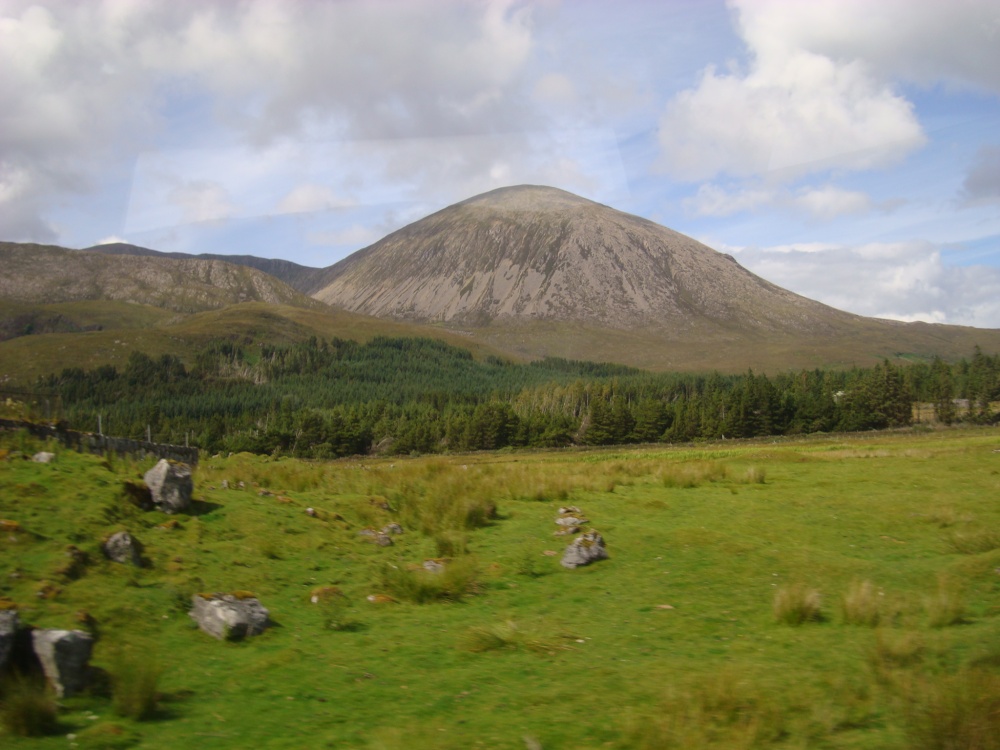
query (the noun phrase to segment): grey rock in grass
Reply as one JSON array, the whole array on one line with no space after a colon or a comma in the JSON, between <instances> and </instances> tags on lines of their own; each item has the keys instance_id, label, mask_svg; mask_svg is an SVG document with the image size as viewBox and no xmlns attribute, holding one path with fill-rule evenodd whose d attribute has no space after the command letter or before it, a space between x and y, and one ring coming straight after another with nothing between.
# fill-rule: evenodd
<instances>
[{"instance_id":1,"label":"grey rock in grass","mask_svg":"<svg viewBox=\"0 0 1000 750\"><path fill-rule=\"evenodd\" d=\"M378 532L375 536L373 540L378 546L383 547L393 546L394 543L392 539L389 535L382 532Z\"/></svg>"},{"instance_id":2,"label":"grey rock in grass","mask_svg":"<svg viewBox=\"0 0 1000 750\"><path fill-rule=\"evenodd\" d=\"M382 533L385 534L399 535L404 533L404 529L401 525L395 522L391 522L382 528Z\"/></svg>"},{"instance_id":3,"label":"grey rock in grass","mask_svg":"<svg viewBox=\"0 0 1000 750\"><path fill-rule=\"evenodd\" d=\"M577 527L589 523L589 519L571 515L561 516L554 520L557 525L569 527Z\"/></svg>"},{"instance_id":4,"label":"grey rock in grass","mask_svg":"<svg viewBox=\"0 0 1000 750\"><path fill-rule=\"evenodd\" d=\"M231 594L216 593L211 595L197 594L192 597L192 607L189 614L203 631L221 640L234 641L262 633L270 624L269 611L263 607L257 598L236 596Z\"/></svg>"},{"instance_id":5,"label":"grey rock in grass","mask_svg":"<svg viewBox=\"0 0 1000 750\"><path fill-rule=\"evenodd\" d=\"M423 561L422 566L424 570L433 573L443 573L445 569L445 565L443 561L435 559L428 559Z\"/></svg>"},{"instance_id":6,"label":"grey rock in grass","mask_svg":"<svg viewBox=\"0 0 1000 750\"><path fill-rule=\"evenodd\" d=\"M34 454L31 460L37 463L43 463L47 464L52 462L55 458L55 453L42 451Z\"/></svg>"},{"instance_id":7,"label":"grey rock in grass","mask_svg":"<svg viewBox=\"0 0 1000 750\"><path fill-rule=\"evenodd\" d=\"M0 671L2 671L12 651L15 638L19 622L17 609L4 609L0 611Z\"/></svg>"},{"instance_id":8,"label":"grey rock in grass","mask_svg":"<svg viewBox=\"0 0 1000 750\"><path fill-rule=\"evenodd\" d=\"M102 550L107 558L117 563L130 563L137 567L141 567L141 557L142 547L141 543L125 530L114 534L102 544Z\"/></svg>"},{"instance_id":9,"label":"grey rock in grass","mask_svg":"<svg viewBox=\"0 0 1000 750\"><path fill-rule=\"evenodd\" d=\"M566 549L561 562L562 566L571 569L589 564L596 561L608 558L603 538L597 531L590 531L575 539Z\"/></svg>"},{"instance_id":10,"label":"grey rock in grass","mask_svg":"<svg viewBox=\"0 0 1000 750\"><path fill-rule=\"evenodd\" d=\"M187 464L161 459L154 467L145 473L144 480L150 490L154 504L164 512L170 514L183 511L189 507L193 490L192 469Z\"/></svg>"},{"instance_id":11,"label":"grey rock in grass","mask_svg":"<svg viewBox=\"0 0 1000 750\"><path fill-rule=\"evenodd\" d=\"M59 697L66 697L81 691L87 686L89 673L89 661L94 643L93 636L83 631L76 630L39 629L32 632L33 649L41 665L47 679Z\"/></svg>"}]
</instances>

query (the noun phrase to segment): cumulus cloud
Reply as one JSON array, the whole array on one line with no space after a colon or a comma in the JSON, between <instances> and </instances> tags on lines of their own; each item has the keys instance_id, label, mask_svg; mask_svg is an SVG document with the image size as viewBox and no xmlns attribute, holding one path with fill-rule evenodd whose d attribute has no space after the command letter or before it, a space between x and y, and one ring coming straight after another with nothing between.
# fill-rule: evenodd
<instances>
[{"instance_id":1,"label":"cumulus cloud","mask_svg":"<svg viewBox=\"0 0 1000 750\"><path fill-rule=\"evenodd\" d=\"M705 69L697 86L681 92L669 102L660 120L659 137L663 167L671 174L686 180L704 180L723 174L739 177L780 173L786 178L829 169L867 169L892 164L923 145L927 141L910 102L894 89L892 81L905 80L929 85L941 82L1000 93L1000 12L991 0L963 0L953 3L918 0L788 2L784 0L732 0L738 30L749 54L745 69Z\"/></svg>"},{"instance_id":2,"label":"cumulus cloud","mask_svg":"<svg viewBox=\"0 0 1000 750\"><path fill-rule=\"evenodd\" d=\"M533 49L532 8L509 0L369 3L360 1L287 3L264 0L155 3L102 0L87 3L53 0L42 7L29 0L0 0L0 163L0 220L9 239L53 240L58 233L46 213L59 198L92 189L108 170L109 161L173 135L164 126L181 102L197 117L199 102L210 102L211 124L228 128L232 140L256 146L277 144L288 138L348 138L441 137L521 129L534 113L530 96L516 96L525 86L520 77ZM216 200L201 214L224 215L223 205Z\"/></svg>"},{"instance_id":3,"label":"cumulus cloud","mask_svg":"<svg viewBox=\"0 0 1000 750\"><path fill-rule=\"evenodd\" d=\"M837 308L863 315L905 321L922 321L1000 328L1000 269L982 266L952 267L943 260L941 248L929 242L893 242L851 246L821 243L767 247L724 248L736 255L743 266L778 285Z\"/></svg>"}]
</instances>

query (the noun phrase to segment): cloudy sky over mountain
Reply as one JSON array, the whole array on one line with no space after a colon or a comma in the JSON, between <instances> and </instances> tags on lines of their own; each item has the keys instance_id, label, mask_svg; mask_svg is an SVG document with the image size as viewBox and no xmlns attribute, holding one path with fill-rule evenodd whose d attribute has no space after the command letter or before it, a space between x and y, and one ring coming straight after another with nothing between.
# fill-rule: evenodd
<instances>
[{"instance_id":1,"label":"cloudy sky over mountain","mask_svg":"<svg viewBox=\"0 0 1000 750\"><path fill-rule=\"evenodd\" d=\"M495 187L521 183L552 184L699 238L777 284L855 313L1000 328L1000 3L995 0L679 0L490 2L318 0L102 0L55 2L0 0L0 239L81 247L116 238L163 251L247 253L322 267L434 210Z\"/></svg>"}]
</instances>

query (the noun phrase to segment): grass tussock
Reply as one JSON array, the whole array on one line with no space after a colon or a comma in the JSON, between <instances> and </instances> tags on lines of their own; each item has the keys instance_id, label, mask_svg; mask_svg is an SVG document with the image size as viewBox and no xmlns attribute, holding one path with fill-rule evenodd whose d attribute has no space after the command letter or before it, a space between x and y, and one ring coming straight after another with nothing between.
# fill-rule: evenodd
<instances>
[{"instance_id":1,"label":"grass tussock","mask_svg":"<svg viewBox=\"0 0 1000 750\"><path fill-rule=\"evenodd\" d=\"M155 717L160 699L159 683L163 670L157 657L148 653L139 655L121 653L115 660L111 677L112 689L112 707L116 715L138 721L148 720Z\"/></svg>"},{"instance_id":2,"label":"grass tussock","mask_svg":"<svg viewBox=\"0 0 1000 750\"><path fill-rule=\"evenodd\" d=\"M431 572L423 569L411 570L387 564L382 566L379 572L379 583L384 592L398 600L421 604L442 601L458 601L479 591L481 587L479 576L480 572L477 561L470 555L449 561L442 572Z\"/></svg>"},{"instance_id":3,"label":"grass tussock","mask_svg":"<svg viewBox=\"0 0 1000 750\"><path fill-rule=\"evenodd\" d=\"M872 627L879 625L883 618L884 593L880 591L868 580L864 580L851 583L841 602L843 620L844 624Z\"/></svg>"},{"instance_id":4,"label":"grass tussock","mask_svg":"<svg viewBox=\"0 0 1000 750\"><path fill-rule=\"evenodd\" d=\"M954 530L948 535L947 540L950 547L956 552L969 555L985 553L1000 548L1000 530L992 529L975 529L973 530Z\"/></svg>"},{"instance_id":5,"label":"grass tussock","mask_svg":"<svg viewBox=\"0 0 1000 750\"><path fill-rule=\"evenodd\" d=\"M924 605L929 627L940 628L961 624L965 621L966 610L964 593L959 583L955 580L946 576L939 576L937 590L932 594L925 598Z\"/></svg>"},{"instance_id":6,"label":"grass tussock","mask_svg":"<svg viewBox=\"0 0 1000 750\"><path fill-rule=\"evenodd\" d=\"M906 729L909 746L913 750L1000 750L1000 675L983 669L967 668L956 674L913 677L904 686Z\"/></svg>"},{"instance_id":7,"label":"grass tussock","mask_svg":"<svg viewBox=\"0 0 1000 750\"><path fill-rule=\"evenodd\" d=\"M548 654L564 650L568 650L569 646L554 637L544 635L535 629L527 627L512 620L508 620L501 623L472 627L465 634L460 643L460 649L474 653L507 650L520 650Z\"/></svg>"},{"instance_id":8,"label":"grass tussock","mask_svg":"<svg viewBox=\"0 0 1000 750\"><path fill-rule=\"evenodd\" d=\"M671 488L689 489L698 487L706 483L722 481L727 478L728 472L726 465L716 461L694 461L678 464L670 464L661 468L657 476L664 487Z\"/></svg>"},{"instance_id":9,"label":"grass tussock","mask_svg":"<svg viewBox=\"0 0 1000 750\"><path fill-rule=\"evenodd\" d=\"M779 587L775 592L772 605L774 616L779 623L796 626L812 622L818 622L822 621L820 592L803 584L792 584Z\"/></svg>"},{"instance_id":10,"label":"grass tussock","mask_svg":"<svg viewBox=\"0 0 1000 750\"><path fill-rule=\"evenodd\" d=\"M4 679L0 687L0 722L8 734L24 737L39 737L56 733L59 729L56 701L43 680L16 675L12 675Z\"/></svg>"},{"instance_id":11,"label":"grass tussock","mask_svg":"<svg viewBox=\"0 0 1000 750\"><path fill-rule=\"evenodd\" d=\"M620 747L632 750L652 750L716 748L720 750L744 750L776 744L788 733L787 711L772 692L743 678L731 669L723 669L720 673L699 683L670 691L655 714L634 714L628 721Z\"/></svg>"},{"instance_id":12,"label":"grass tussock","mask_svg":"<svg viewBox=\"0 0 1000 750\"><path fill-rule=\"evenodd\" d=\"M866 653L867 663L876 683L883 685L894 685L898 671L919 665L924 659L927 649L925 640L922 634L916 631L896 631L879 628L875 631L875 640Z\"/></svg>"}]
</instances>

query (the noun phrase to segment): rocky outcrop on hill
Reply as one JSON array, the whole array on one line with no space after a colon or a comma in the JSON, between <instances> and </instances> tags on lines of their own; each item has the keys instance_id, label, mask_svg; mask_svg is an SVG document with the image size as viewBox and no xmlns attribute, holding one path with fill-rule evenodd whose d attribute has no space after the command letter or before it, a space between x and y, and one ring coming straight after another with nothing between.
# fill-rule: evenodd
<instances>
[{"instance_id":1,"label":"rocky outcrop on hill","mask_svg":"<svg viewBox=\"0 0 1000 750\"><path fill-rule=\"evenodd\" d=\"M261 302L307 307L322 307L277 279L259 270L218 260L176 260L165 258L89 253L53 246L0 242L0 265L5 271L0 277L0 298L21 302L52 303L102 299L137 303L187 313L215 309L242 302Z\"/></svg>"}]
</instances>

